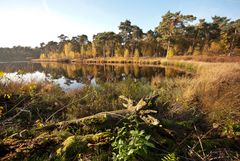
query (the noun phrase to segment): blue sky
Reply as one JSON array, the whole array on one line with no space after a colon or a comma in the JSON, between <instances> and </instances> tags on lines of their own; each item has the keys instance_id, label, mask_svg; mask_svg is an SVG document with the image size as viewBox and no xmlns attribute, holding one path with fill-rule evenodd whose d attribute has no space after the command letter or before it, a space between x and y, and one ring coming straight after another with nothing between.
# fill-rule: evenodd
<instances>
[{"instance_id":1,"label":"blue sky","mask_svg":"<svg viewBox=\"0 0 240 161\"><path fill-rule=\"evenodd\" d=\"M184 14L192 14L200 18L205 18L209 21L211 20L211 16L217 15L222 16L226 16L234 20L240 18L240 0L0 0L0 18L1 22L0 29L0 46L5 47L11 47L15 45L31 46L33 47L38 46L42 42L47 42L51 40L57 41L57 36L63 33L64 34L70 37L82 34L87 34L91 40L93 34L100 32L109 31L118 32L118 27L121 21L128 19L134 24L142 28L145 32L156 27L161 20L161 16L169 10L173 12L180 11Z\"/></svg>"}]
</instances>

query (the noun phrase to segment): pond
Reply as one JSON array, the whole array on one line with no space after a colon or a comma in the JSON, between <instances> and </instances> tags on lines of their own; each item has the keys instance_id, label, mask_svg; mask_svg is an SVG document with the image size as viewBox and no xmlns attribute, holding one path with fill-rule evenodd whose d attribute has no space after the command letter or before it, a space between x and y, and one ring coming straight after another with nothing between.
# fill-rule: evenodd
<instances>
[{"instance_id":1,"label":"pond","mask_svg":"<svg viewBox=\"0 0 240 161\"><path fill-rule=\"evenodd\" d=\"M173 77L171 78L182 76L187 74L183 71L177 70L177 69L160 66L153 66L149 65L142 66L130 64L103 64L99 65L95 64L66 63L42 63L20 62L13 62L11 63L0 63L0 71L3 71L6 75L7 80L4 81L12 80L10 81L21 81L27 83L31 81L41 82L46 81L51 82L61 87L65 91L77 89L82 87L85 85L96 85L100 82L117 82L126 80L129 76L133 81L145 81L150 82L156 77Z\"/></svg>"}]
</instances>

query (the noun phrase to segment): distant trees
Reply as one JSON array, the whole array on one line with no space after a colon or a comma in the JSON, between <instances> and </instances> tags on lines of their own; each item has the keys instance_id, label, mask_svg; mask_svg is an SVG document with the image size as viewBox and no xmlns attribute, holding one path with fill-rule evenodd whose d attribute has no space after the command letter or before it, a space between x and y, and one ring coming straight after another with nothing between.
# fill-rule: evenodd
<instances>
[{"instance_id":1,"label":"distant trees","mask_svg":"<svg viewBox=\"0 0 240 161\"><path fill-rule=\"evenodd\" d=\"M196 17L192 15L185 15L180 12L176 12L174 13L169 11L164 15L162 16L162 20L154 31L150 30L144 34L143 30L139 27L132 24L130 20L126 20L120 23L119 28L119 33L107 32L98 33L93 36L92 42L89 41L87 35L79 35L70 39L66 36L62 34L58 36L59 42L50 41L47 44L41 43L40 48L42 53L41 58L77 58L100 57L138 57L145 56L143 57L162 56L185 55L201 55L205 54L230 55L235 55L240 54L240 20L232 21L226 17L222 17L216 16L212 17L212 22L206 22L205 19L199 19L199 22L195 23Z\"/></svg>"},{"instance_id":2,"label":"distant trees","mask_svg":"<svg viewBox=\"0 0 240 161\"><path fill-rule=\"evenodd\" d=\"M162 56L164 55L161 55L160 50L162 48L158 48L160 47L160 43L158 41L156 32L154 32L151 30L149 30L144 36L144 37L141 42L141 54L142 52L141 56Z\"/></svg>"},{"instance_id":3,"label":"distant trees","mask_svg":"<svg viewBox=\"0 0 240 161\"><path fill-rule=\"evenodd\" d=\"M15 46L12 48L0 48L0 62L11 61L25 61L27 60L39 58L41 52L40 48L23 47L21 46Z\"/></svg>"}]
</instances>

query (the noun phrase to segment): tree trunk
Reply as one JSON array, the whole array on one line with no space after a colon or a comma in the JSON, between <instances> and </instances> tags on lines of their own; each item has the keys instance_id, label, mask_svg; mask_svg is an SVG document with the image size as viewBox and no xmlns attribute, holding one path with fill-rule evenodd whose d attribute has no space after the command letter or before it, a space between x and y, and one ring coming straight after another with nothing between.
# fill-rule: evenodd
<instances>
[{"instance_id":1,"label":"tree trunk","mask_svg":"<svg viewBox=\"0 0 240 161\"><path fill-rule=\"evenodd\" d=\"M235 29L233 38L231 42L230 48L230 52L229 52L228 56L231 56L233 52L234 48L235 37L237 33L237 30Z\"/></svg>"}]
</instances>

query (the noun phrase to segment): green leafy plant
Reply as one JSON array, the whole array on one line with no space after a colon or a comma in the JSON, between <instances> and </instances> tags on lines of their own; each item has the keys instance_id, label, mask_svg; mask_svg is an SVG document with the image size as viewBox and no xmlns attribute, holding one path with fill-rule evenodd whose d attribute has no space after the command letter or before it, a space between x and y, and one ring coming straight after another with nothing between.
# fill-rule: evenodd
<instances>
[{"instance_id":1,"label":"green leafy plant","mask_svg":"<svg viewBox=\"0 0 240 161\"><path fill-rule=\"evenodd\" d=\"M135 118L134 120L135 126L134 125L134 124L125 124L125 126L121 128L118 129L117 136L115 137L113 142L112 145L114 151L113 154L113 160L115 161L119 160L124 161L137 159L137 157L145 157L148 152L150 148L154 148L155 146L150 141L151 136L146 134L144 130L139 130L138 127L138 121L137 123Z\"/></svg>"},{"instance_id":2,"label":"green leafy plant","mask_svg":"<svg viewBox=\"0 0 240 161\"><path fill-rule=\"evenodd\" d=\"M178 158L175 153L170 153L168 154L161 159L161 161L178 161L179 160L179 156Z\"/></svg>"},{"instance_id":3,"label":"green leafy plant","mask_svg":"<svg viewBox=\"0 0 240 161\"><path fill-rule=\"evenodd\" d=\"M239 122L235 122L231 120L230 120L228 121L227 121L224 127L223 127L221 135L224 136L226 136L230 138L235 137L239 137L240 135L240 124Z\"/></svg>"}]
</instances>

